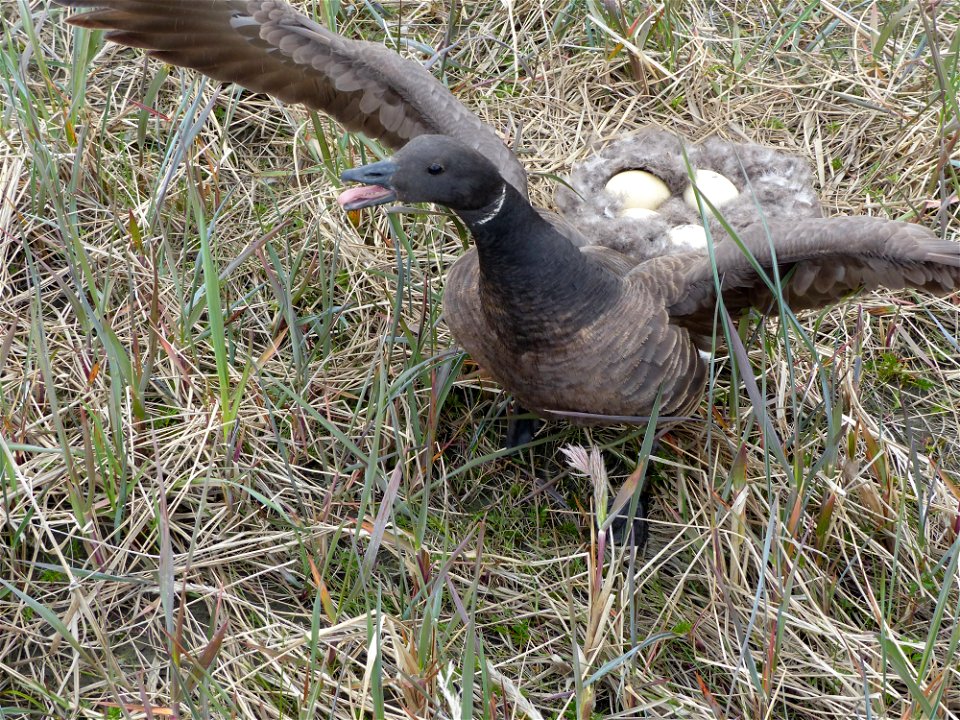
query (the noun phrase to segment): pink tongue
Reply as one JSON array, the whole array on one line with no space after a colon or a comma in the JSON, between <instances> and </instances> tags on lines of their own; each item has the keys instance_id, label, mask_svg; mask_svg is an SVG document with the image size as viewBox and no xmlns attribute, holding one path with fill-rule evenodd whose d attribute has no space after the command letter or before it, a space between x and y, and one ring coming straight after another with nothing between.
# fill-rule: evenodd
<instances>
[{"instance_id":1,"label":"pink tongue","mask_svg":"<svg viewBox=\"0 0 960 720\"><path fill-rule=\"evenodd\" d=\"M359 201L375 200L389 195L391 191L380 186L373 185L357 187L346 190L339 195L337 201L342 206Z\"/></svg>"}]
</instances>

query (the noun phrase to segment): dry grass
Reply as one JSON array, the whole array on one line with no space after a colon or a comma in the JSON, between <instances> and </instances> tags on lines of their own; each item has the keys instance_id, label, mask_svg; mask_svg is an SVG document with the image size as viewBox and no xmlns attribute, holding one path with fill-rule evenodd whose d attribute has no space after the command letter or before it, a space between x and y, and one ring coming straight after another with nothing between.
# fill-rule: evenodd
<instances>
[{"instance_id":1,"label":"dry grass","mask_svg":"<svg viewBox=\"0 0 960 720\"><path fill-rule=\"evenodd\" d=\"M44 0L11 0L2 6L0 152L0 716L71 717L740 717L745 718L960 717L958 551L960 482L960 306L957 299L879 292L803 318L800 330L771 323L742 328L751 366L721 356L699 422L672 431L649 460L654 535L643 557L624 557L598 534L592 482L560 450L573 443L595 449L582 469L616 487L642 463L642 428L577 429L554 425L520 453L498 452L506 398L454 350L439 316L444 272L469 240L446 216L365 214L355 229L335 206L338 171L372 151L321 118L197 78L70 30ZM553 182L597 140L655 121L696 138L714 133L776 145L810 158L829 211L911 217L958 239L958 9L949 3L891 3L624 3L621 18L600 1L467 3L451 18L448 2L387 2L390 30L431 48L459 41L444 70L451 88L523 150L538 202L549 205ZM372 5L352 1L337 17L344 35L381 39ZM756 377L765 406L752 407L740 377Z\"/></svg>"}]
</instances>

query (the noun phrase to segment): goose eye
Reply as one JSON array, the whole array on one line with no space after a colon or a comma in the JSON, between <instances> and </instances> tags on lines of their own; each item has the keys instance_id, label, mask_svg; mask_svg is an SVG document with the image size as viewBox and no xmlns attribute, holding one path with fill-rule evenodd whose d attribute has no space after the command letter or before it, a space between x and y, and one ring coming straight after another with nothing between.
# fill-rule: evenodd
<instances>
[{"instance_id":1,"label":"goose eye","mask_svg":"<svg viewBox=\"0 0 960 720\"><path fill-rule=\"evenodd\" d=\"M427 169L430 175L438 175L442 173L444 169L442 165L435 163L430 165Z\"/></svg>"}]
</instances>

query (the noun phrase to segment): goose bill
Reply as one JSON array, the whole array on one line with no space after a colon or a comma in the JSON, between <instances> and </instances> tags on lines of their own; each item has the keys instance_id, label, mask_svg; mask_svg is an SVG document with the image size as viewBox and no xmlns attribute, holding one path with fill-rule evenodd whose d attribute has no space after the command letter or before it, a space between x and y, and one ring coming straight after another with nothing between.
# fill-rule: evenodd
<instances>
[{"instance_id":1,"label":"goose bill","mask_svg":"<svg viewBox=\"0 0 960 720\"><path fill-rule=\"evenodd\" d=\"M348 189L339 195L337 201L344 209L350 211L390 202L396 199L396 194L393 190L377 185L366 186Z\"/></svg>"},{"instance_id":2,"label":"goose bill","mask_svg":"<svg viewBox=\"0 0 960 720\"><path fill-rule=\"evenodd\" d=\"M349 211L389 202L396 199L396 192L390 187L393 176L397 168L390 159L346 170L341 175L341 180L345 182L357 182L367 186L347 190L338 197L338 203L345 209Z\"/></svg>"}]
</instances>

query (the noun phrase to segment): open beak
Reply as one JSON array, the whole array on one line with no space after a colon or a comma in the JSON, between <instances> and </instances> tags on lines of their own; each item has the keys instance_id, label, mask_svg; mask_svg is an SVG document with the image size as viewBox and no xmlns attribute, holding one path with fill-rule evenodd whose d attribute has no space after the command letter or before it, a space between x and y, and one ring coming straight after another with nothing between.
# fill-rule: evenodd
<instances>
[{"instance_id":1,"label":"open beak","mask_svg":"<svg viewBox=\"0 0 960 720\"><path fill-rule=\"evenodd\" d=\"M341 179L345 182L356 182L363 183L366 187L350 188L339 195L338 202L343 208L349 211L390 202L397 199L396 193L391 186L391 181L397 167L391 160L384 160L378 162L347 170L341 174Z\"/></svg>"}]
</instances>

